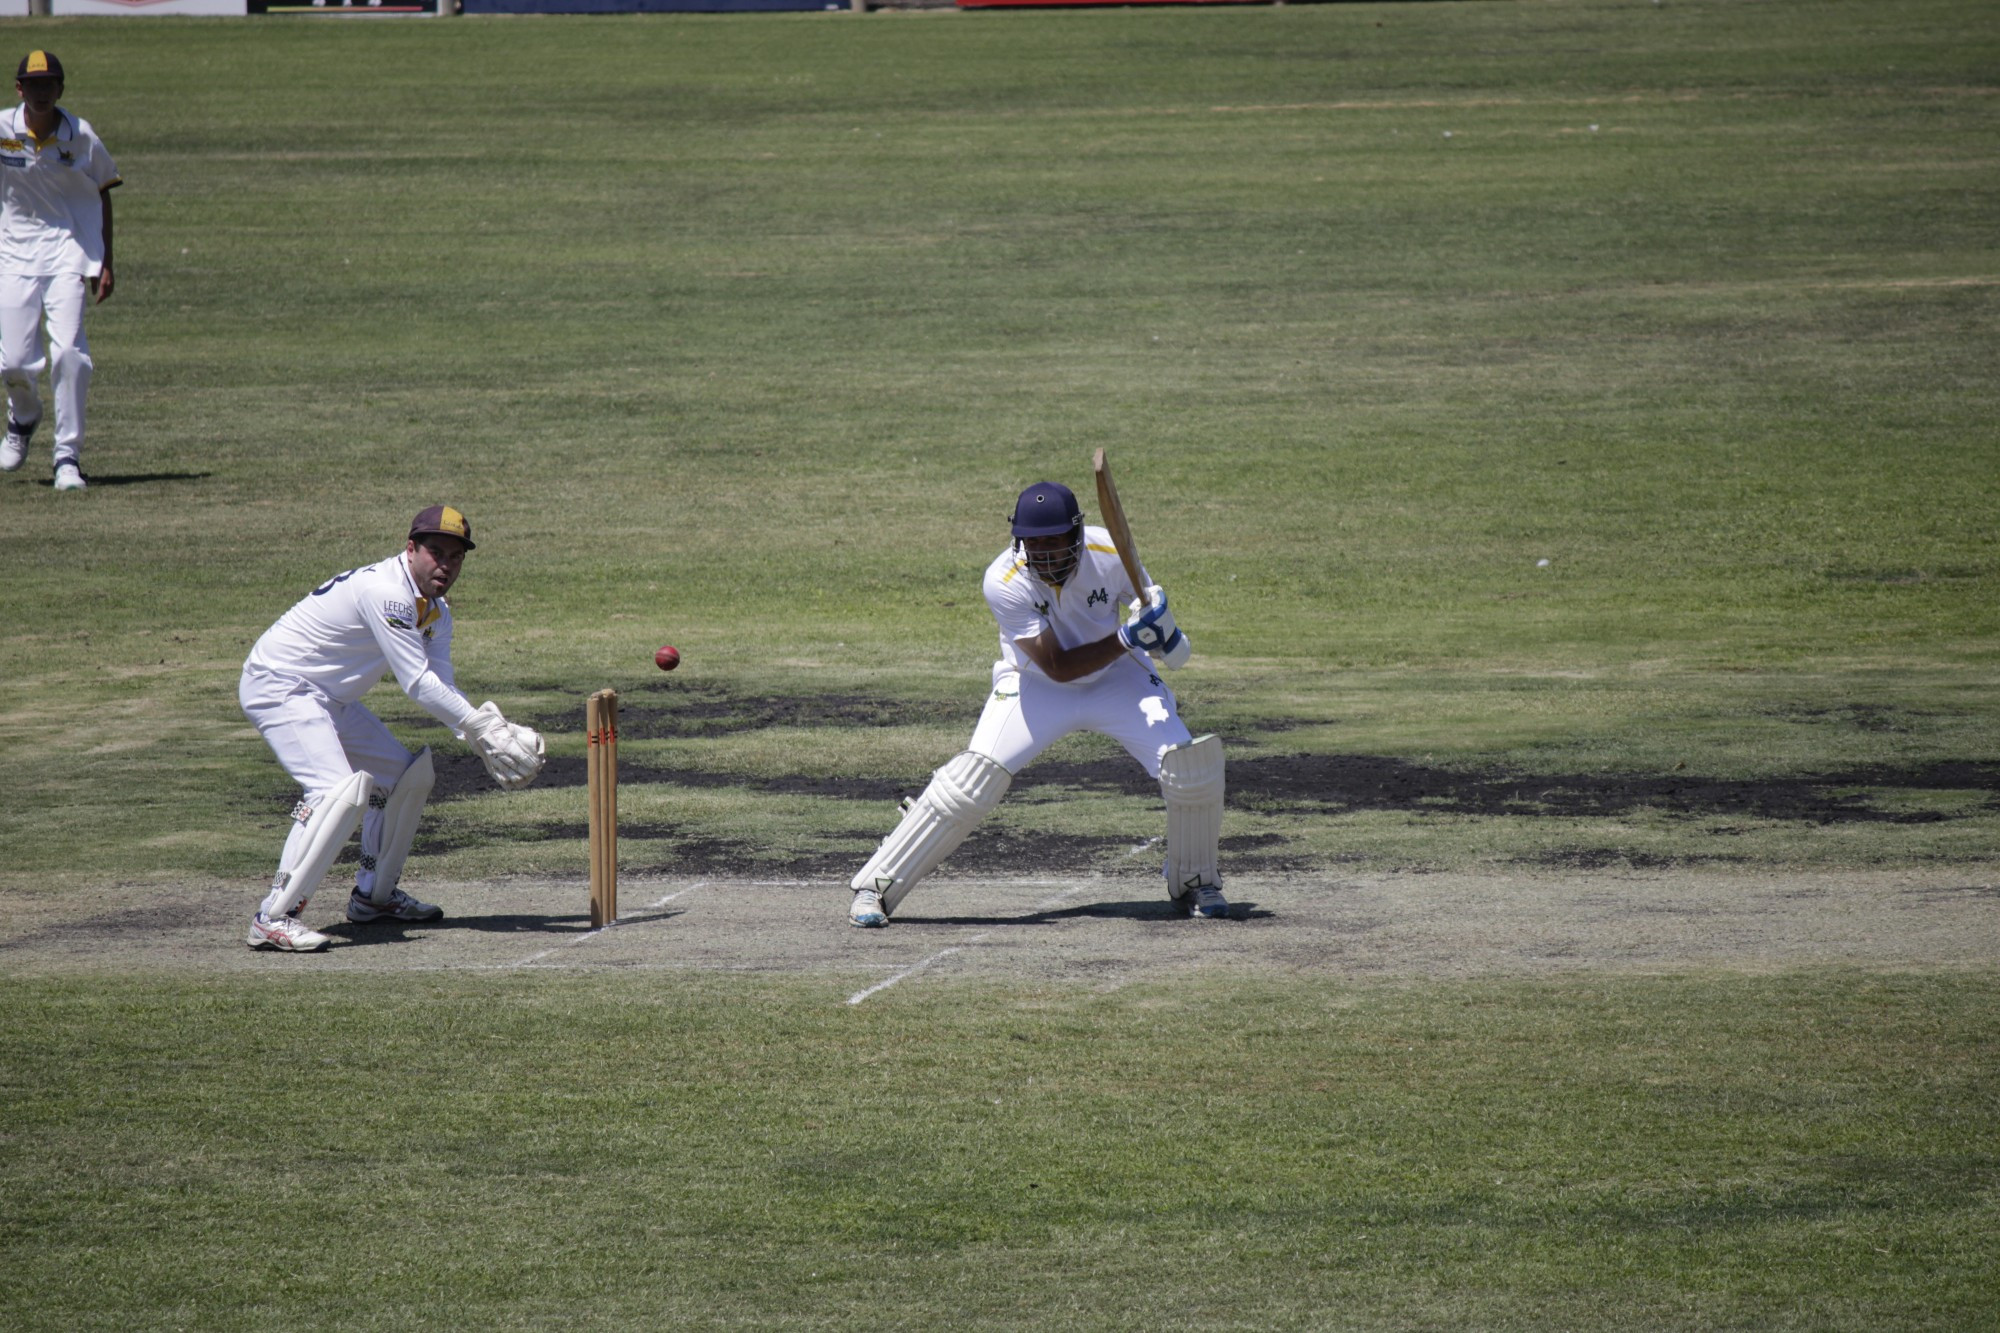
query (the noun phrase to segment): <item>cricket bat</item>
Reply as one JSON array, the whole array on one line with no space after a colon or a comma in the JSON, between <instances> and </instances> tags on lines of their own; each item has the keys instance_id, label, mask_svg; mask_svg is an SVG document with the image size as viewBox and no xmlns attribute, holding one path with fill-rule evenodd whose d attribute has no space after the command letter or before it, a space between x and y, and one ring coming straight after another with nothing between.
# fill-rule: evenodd
<instances>
[{"instance_id":1,"label":"cricket bat","mask_svg":"<svg viewBox=\"0 0 2000 1333\"><path fill-rule=\"evenodd\" d=\"M1144 598L1145 580L1133 537L1108 466L1105 450L1100 448L1095 451L1093 464L1101 518L1138 597Z\"/></svg>"}]
</instances>

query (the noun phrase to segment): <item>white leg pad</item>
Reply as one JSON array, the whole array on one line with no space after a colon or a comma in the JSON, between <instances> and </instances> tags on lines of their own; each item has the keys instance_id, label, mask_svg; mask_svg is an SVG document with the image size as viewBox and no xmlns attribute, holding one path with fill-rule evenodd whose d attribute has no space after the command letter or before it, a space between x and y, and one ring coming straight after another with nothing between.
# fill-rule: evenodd
<instances>
[{"instance_id":1,"label":"white leg pad","mask_svg":"<svg viewBox=\"0 0 2000 1333\"><path fill-rule=\"evenodd\" d=\"M923 793L912 803L901 822L852 881L853 889L874 889L881 895L884 913L892 913L908 891L956 849L976 824L999 803L1012 783L1012 773L987 756L968 749L937 770Z\"/></svg>"},{"instance_id":2,"label":"white leg pad","mask_svg":"<svg viewBox=\"0 0 2000 1333\"><path fill-rule=\"evenodd\" d=\"M341 782L314 808L305 813L302 821L303 835L287 841L287 864L282 865L262 909L271 919L283 915L310 898L361 820L373 785L369 775L357 771Z\"/></svg>"},{"instance_id":3,"label":"white leg pad","mask_svg":"<svg viewBox=\"0 0 2000 1333\"><path fill-rule=\"evenodd\" d=\"M1161 759L1160 785L1166 806L1166 874L1169 896L1177 901L1202 886L1219 887L1218 853L1225 792L1225 763L1221 740L1212 734L1166 750Z\"/></svg>"},{"instance_id":4,"label":"white leg pad","mask_svg":"<svg viewBox=\"0 0 2000 1333\"><path fill-rule=\"evenodd\" d=\"M436 779L431 749L427 747L417 755L389 793L375 792L369 799L382 810L379 850L371 857L365 845L357 880L358 892L377 906L386 905L398 883L418 828L420 817Z\"/></svg>"}]
</instances>

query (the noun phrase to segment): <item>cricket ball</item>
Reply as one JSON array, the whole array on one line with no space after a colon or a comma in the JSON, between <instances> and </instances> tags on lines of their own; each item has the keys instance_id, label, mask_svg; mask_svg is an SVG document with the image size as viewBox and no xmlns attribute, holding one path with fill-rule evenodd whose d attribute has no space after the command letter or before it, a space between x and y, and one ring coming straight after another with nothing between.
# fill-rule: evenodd
<instances>
[{"instance_id":1,"label":"cricket ball","mask_svg":"<svg viewBox=\"0 0 2000 1333\"><path fill-rule=\"evenodd\" d=\"M655 663L661 671L670 671L676 668L680 660L680 653L676 648L670 645L660 646L655 655Z\"/></svg>"}]
</instances>

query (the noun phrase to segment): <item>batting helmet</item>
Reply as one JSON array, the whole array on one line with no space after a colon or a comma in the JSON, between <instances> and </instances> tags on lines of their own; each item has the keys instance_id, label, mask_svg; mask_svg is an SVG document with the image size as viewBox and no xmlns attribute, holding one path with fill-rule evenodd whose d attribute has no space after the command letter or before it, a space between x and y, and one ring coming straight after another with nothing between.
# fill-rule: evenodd
<instances>
[{"instance_id":1,"label":"batting helmet","mask_svg":"<svg viewBox=\"0 0 2000 1333\"><path fill-rule=\"evenodd\" d=\"M1081 510L1072 491L1059 483L1044 481L1029 486L1019 495L1012 517L1012 535L1017 538L1059 536L1081 529L1083 522Z\"/></svg>"}]
</instances>

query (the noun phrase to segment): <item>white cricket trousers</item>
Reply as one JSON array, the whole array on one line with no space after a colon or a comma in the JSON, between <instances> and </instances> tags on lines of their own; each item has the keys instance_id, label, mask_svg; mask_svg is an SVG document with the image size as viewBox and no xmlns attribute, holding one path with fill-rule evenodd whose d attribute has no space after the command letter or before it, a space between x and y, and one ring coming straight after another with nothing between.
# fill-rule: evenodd
<instances>
[{"instance_id":1,"label":"white cricket trousers","mask_svg":"<svg viewBox=\"0 0 2000 1333\"><path fill-rule=\"evenodd\" d=\"M1175 698L1156 673L1129 655L1081 681L1058 683L1036 671L1020 672L999 661L993 669L993 687L967 748L987 756L1016 776L1054 741L1077 731L1094 731L1118 741L1157 781L1163 752L1193 739L1179 715Z\"/></svg>"},{"instance_id":2,"label":"white cricket trousers","mask_svg":"<svg viewBox=\"0 0 2000 1333\"><path fill-rule=\"evenodd\" d=\"M373 713L359 703L341 704L299 678L245 669L239 682L239 703L285 769L304 789L300 808L316 809L326 795L356 771L367 772L382 795L391 790L415 758ZM383 832L383 809L372 799L362 820L361 852L369 865L380 855ZM294 865L303 848L306 825L294 816L279 869ZM265 899L259 910L274 911L282 895L276 888ZM358 885L364 893L372 891L372 882ZM364 869L359 878L370 878Z\"/></svg>"},{"instance_id":3,"label":"white cricket trousers","mask_svg":"<svg viewBox=\"0 0 2000 1333\"><path fill-rule=\"evenodd\" d=\"M47 367L55 406L53 461L57 466L66 461L79 464L84 434L86 394L94 367L82 326L89 285L80 275L33 275L0 273L0 380L4 380L11 420L25 427L40 422L44 408L36 386L39 375ZM40 335L46 325L46 355Z\"/></svg>"}]
</instances>

